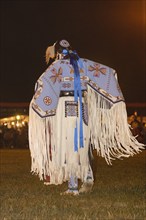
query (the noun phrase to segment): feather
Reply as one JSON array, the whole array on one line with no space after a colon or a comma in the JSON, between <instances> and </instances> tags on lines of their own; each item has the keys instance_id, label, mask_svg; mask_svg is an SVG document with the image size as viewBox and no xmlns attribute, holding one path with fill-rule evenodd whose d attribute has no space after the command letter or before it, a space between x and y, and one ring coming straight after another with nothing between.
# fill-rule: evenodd
<instances>
[{"instance_id":1,"label":"feather","mask_svg":"<svg viewBox=\"0 0 146 220\"><path fill-rule=\"evenodd\" d=\"M55 58L55 48L53 44L53 46L49 46L46 50L46 57L45 55L46 59L46 63L48 64L51 57L52 59Z\"/></svg>"}]
</instances>

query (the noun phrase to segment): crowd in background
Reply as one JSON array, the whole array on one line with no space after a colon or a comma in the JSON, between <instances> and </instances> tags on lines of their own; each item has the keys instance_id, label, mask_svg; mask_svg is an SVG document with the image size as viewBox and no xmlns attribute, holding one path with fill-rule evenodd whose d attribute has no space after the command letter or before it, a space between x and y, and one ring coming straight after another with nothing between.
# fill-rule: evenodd
<instances>
[{"instance_id":1,"label":"crowd in background","mask_svg":"<svg viewBox=\"0 0 146 220\"><path fill-rule=\"evenodd\" d=\"M18 127L14 127L8 128L7 126L3 125L0 126L0 148L27 148L29 147L28 142L28 123L25 123L25 126L17 128ZM146 144L146 123L142 122L140 122L137 118L137 114L134 114L130 123L131 127L131 131L140 143L142 143Z\"/></svg>"},{"instance_id":2,"label":"crowd in background","mask_svg":"<svg viewBox=\"0 0 146 220\"><path fill-rule=\"evenodd\" d=\"M3 125L0 126L0 148L28 148L28 125L26 122L25 126L18 128L14 127L8 128L7 126Z\"/></svg>"},{"instance_id":3,"label":"crowd in background","mask_svg":"<svg viewBox=\"0 0 146 220\"><path fill-rule=\"evenodd\" d=\"M133 118L130 124L131 126L131 130L133 134L137 139L140 143L142 143L146 144L146 123L144 122L139 121L137 115L136 111L132 117L133 117Z\"/></svg>"}]
</instances>

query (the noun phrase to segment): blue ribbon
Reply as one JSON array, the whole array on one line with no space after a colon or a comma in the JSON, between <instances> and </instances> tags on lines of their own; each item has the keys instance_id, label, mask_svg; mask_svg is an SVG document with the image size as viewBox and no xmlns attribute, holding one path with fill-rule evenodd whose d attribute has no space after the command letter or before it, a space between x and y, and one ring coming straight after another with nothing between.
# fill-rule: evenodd
<instances>
[{"instance_id":1,"label":"blue ribbon","mask_svg":"<svg viewBox=\"0 0 146 220\"><path fill-rule=\"evenodd\" d=\"M78 63L78 61L80 65L82 65L81 61L78 56L76 52L75 51L71 53L70 54L70 62L72 65L74 69L74 101L78 102L78 98L79 98L80 106L80 139L79 137L80 143L80 147L84 147L83 134L83 129L82 112L82 97L81 84L79 70ZM74 150L77 151L78 151L78 131L77 120L76 122L76 127L74 131Z\"/></svg>"}]
</instances>

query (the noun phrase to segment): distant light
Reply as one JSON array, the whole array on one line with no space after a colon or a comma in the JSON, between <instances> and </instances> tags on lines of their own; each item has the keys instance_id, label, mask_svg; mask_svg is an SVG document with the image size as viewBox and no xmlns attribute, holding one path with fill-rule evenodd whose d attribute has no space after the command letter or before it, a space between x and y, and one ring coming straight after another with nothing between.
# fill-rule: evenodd
<instances>
[{"instance_id":1,"label":"distant light","mask_svg":"<svg viewBox=\"0 0 146 220\"><path fill-rule=\"evenodd\" d=\"M17 115L16 118L18 120L20 120L20 115Z\"/></svg>"},{"instance_id":2,"label":"distant light","mask_svg":"<svg viewBox=\"0 0 146 220\"><path fill-rule=\"evenodd\" d=\"M16 125L18 128L20 126L19 122L17 122Z\"/></svg>"},{"instance_id":3,"label":"distant light","mask_svg":"<svg viewBox=\"0 0 146 220\"><path fill-rule=\"evenodd\" d=\"M4 126L7 126L7 123L4 123Z\"/></svg>"},{"instance_id":4,"label":"distant light","mask_svg":"<svg viewBox=\"0 0 146 220\"><path fill-rule=\"evenodd\" d=\"M22 121L22 124L25 125L25 123L26 122Z\"/></svg>"},{"instance_id":5,"label":"distant light","mask_svg":"<svg viewBox=\"0 0 146 220\"><path fill-rule=\"evenodd\" d=\"M12 125L15 125L15 122L11 122Z\"/></svg>"}]
</instances>

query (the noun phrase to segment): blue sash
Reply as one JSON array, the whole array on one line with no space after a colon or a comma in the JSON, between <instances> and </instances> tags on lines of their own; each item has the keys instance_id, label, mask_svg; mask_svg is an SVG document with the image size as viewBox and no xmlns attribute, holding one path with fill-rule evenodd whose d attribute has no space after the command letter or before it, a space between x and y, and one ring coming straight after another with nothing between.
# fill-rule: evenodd
<instances>
[{"instance_id":1,"label":"blue sash","mask_svg":"<svg viewBox=\"0 0 146 220\"><path fill-rule=\"evenodd\" d=\"M77 102L78 102L78 98L79 98L80 108L80 134L79 141L80 147L84 147L83 134L83 128L82 111L82 93L81 86L80 75L79 71L78 62L80 61L78 56L75 52L71 54L70 55L70 65L71 63L74 69L74 101ZM74 151L78 151L78 128L77 119L76 122L76 127L74 131ZM76 55L77 59L75 59L75 55Z\"/></svg>"}]
</instances>

